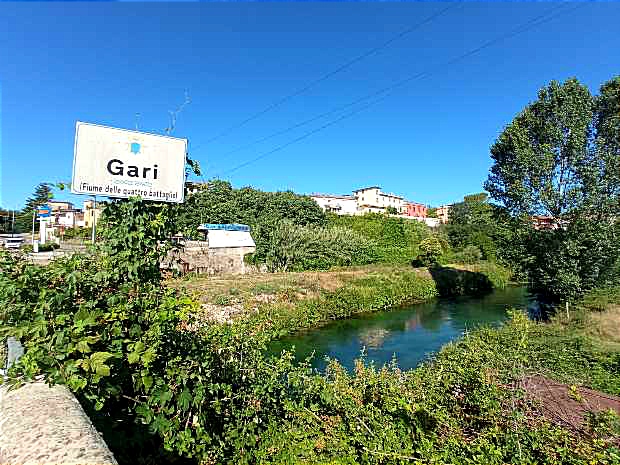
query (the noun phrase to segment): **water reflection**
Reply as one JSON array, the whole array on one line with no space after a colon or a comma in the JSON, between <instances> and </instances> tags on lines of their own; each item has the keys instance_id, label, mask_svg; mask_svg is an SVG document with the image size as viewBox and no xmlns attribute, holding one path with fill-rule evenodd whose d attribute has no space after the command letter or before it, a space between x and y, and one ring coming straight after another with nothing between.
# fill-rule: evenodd
<instances>
[{"instance_id":1,"label":"water reflection","mask_svg":"<svg viewBox=\"0 0 620 465\"><path fill-rule=\"evenodd\" d=\"M379 365L389 362L395 355L401 368L408 369L414 367L430 353L435 351L448 342L461 336L463 332L481 325L498 325L507 317L506 310L512 307L526 309L529 300L525 288L511 287L504 290L499 290L480 298L465 298L443 299L402 309L365 315L332 323L322 328L301 333L272 343L269 352L276 353L295 346L298 359L303 359L315 352L314 367L320 369L325 367L325 356L336 358L346 367L353 368L353 362L365 347L368 359Z\"/></svg>"}]
</instances>

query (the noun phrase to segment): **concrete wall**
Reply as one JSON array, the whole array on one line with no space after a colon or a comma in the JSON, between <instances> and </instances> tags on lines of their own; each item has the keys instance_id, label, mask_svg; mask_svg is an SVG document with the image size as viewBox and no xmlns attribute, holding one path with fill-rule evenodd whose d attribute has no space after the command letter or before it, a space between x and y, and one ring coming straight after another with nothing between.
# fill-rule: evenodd
<instances>
[{"instance_id":1,"label":"concrete wall","mask_svg":"<svg viewBox=\"0 0 620 465\"><path fill-rule=\"evenodd\" d=\"M43 383L36 382L23 384L20 388L11 389L6 385L0 386L0 464L50 464L117 465L116 460L101 436L94 427L78 401L65 386L57 385L51 387ZM17 340L10 340L5 366L10 367L23 353L23 349Z\"/></svg>"}]
</instances>

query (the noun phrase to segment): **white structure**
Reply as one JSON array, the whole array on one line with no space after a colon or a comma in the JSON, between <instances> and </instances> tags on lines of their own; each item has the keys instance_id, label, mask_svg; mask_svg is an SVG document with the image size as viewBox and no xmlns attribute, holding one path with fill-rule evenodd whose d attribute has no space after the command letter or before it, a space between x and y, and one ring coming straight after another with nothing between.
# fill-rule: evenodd
<instances>
[{"instance_id":1,"label":"white structure","mask_svg":"<svg viewBox=\"0 0 620 465\"><path fill-rule=\"evenodd\" d=\"M204 233L206 240L198 241L187 241L181 238L179 242L180 247L170 251L167 257L162 263L162 268L175 269L182 273L193 272L211 274L243 274L253 270L253 266L246 264L244 257L256 251L256 246L250 232L250 228L244 225L206 224L197 228Z\"/></svg>"},{"instance_id":2,"label":"white structure","mask_svg":"<svg viewBox=\"0 0 620 465\"><path fill-rule=\"evenodd\" d=\"M72 209L74 210L67 210L59 212L55 217L56 221L56 225L61 226L67 228L72 228L77 226L77 213L79 213L79 210Z\"/></svg>"},{"instance_id":3,"label":"white structure","mask_svg":"<svg viewBox=\"0 0 620 465\"><path fill-rule=\"evenodd\" d=\"M357 203L357 209L358 213L377 212L385 212L388 207L394 207L398 213L404 213L405 207L404 197L389 193L383 193L378 185L362 188L354 191L354 195Z\"/></svg>"},{"instance_id":4,"label":"white structure","mask_svg":"<svg viewBox=\"0 0 620 465\"><path fill-rule=\"evenodd\" d=\"M239 231L217 230L208 230L207 239L209 249L222 248L247 247L257 247L249 231Z\"/></svg>"},{"instance_id":5,"label":"white structure","mask_svg":"<svg viewBox=\"0 0 620 465\"><path fill-rule=\"evenodd\" d=\"M427 226L432 227L436 227L440 225L441 223L439 218L435 218L427 217L420 220L425 222Z\"/></svg>"},{"instance_id":6,"label":"white structure","mask_svg":"<svg viewBox=\"0 0 620 465\"><path fill-rule=\"evenodd\" d=\"M311 197L324 211L331 212L341 215L353 215L357 214L358 207L356 199L352 196L334 195L312 194Z\"/></svg>"}]
</instances>

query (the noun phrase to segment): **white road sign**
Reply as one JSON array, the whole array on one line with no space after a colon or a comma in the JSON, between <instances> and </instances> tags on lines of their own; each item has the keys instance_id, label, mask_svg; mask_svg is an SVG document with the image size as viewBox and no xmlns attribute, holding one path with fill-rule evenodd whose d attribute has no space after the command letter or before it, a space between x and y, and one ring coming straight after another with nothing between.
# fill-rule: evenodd
<instances>
[{"instance_id":1,"label":"white road sign","mask_svg":"<svg viewBox=\"0 0 620 465\"><path fill-rule=\"evenodd\" d=\"M75 141L72 185L71 192L78 194L85 194L124 198L139 196L145 200L181 203L184 199L185 168L187 147L187 140L178 138L108 127L77 121Z\"/></svg>"}]
</instances>

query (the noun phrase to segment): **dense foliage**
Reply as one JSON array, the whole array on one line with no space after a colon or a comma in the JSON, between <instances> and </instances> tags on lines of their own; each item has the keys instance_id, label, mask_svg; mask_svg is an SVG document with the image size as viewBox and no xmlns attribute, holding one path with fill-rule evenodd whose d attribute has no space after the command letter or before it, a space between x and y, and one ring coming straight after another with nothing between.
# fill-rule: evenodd
<instances>
[{"instance_id":1,"label":"dense foliage","mask_svg":"<svg viewBox=\"0 0 620 465\"><path fill-rule=\"evenodd\" d=\"M617 356L597 352L577 338L554 333L517 315L512 323L502 330L482 330L444 349L435 359L415 370L402 372L395 366L379 369L359 363L354 373L348 373L334 361L323 376L294 363L291 353L267 358L264 353L266 339L274 335L251 319L231 325L208 324L195 319L197 303L162 285L156 262L167 249L164 239L173 229L169 207L130 200L112 203L105 215L108 241L97 254L59 259L44 268L7 254L0 255L0 308L3 334L19 336L27 353L10 371L10 381L17 383L42 375L48 383L64 383L79 396L121 461L129 464L148 459L157 464L165 460L155 454L157 439L168 451L206 463L322 463L333 460L363 464L423 462L476 463L539 462L610 462L619 450L600 433L584 438L573 437L560 427L532 419L520 393L509 388L511 382L527 369L542 371L566 366L567 355L577 377L593 377L595 387L616 394L618 389ZM311 304L340 318L364 305L394 305L404 293L432 295L433 281L410 271L396 279L364 278Z\"/></svg>"},{"instance_id":2,"label":"dense foliage","mask_svg":"<svg viewBox=\"0 0 620 465\"><path fill-rule=\"evenodd\" d=\"M620 152L617 90L620 86L620 76L601 86L601 94L594 98L586 87L573 78L561 84L554 81L539 91L538 99L529 105L507 126L491 149L491 155L494 163L485 186L493 198L503 204L514 223L521 223L517 228L523 254L521 262L528 273L532 289L542 300L554 303L573 300L589 289L607 283L617 275L620 250L617 219L620 212ZM550 227L533 229L530 219L532 215L540 215L551 220Z\"/></svg>"},{"instance_id":3,"label":"dense foliage","mask_svg":"<svg viewBox=\"0 0 620 465\"><path fill-rule=\"evenodd\" d=\"M264 263L269 271L299 271L304 270L327 269L334 266L345 266L375 263L378 259L375 244L360 234L349 229L340 227L328 228L313 226L301 226L286 222L281 222L276 224L267 226L259 226L255 231L255 235L261 242L261 246L257 247L257 251L251 258L251 262L258 264Z\"/></svg>"},{"instance_id":4,"label":"dense foliage","mask_svg":"<svg viewBox=\"0 0 620 465\"><path fill-rule=\"evenodd\" d=\"M448 223L444 228L449 238L452 247L457 251L462 251L467 247L476 247L480 252L483 259L494 260L498 254L497 239L498 227L496 218L494 216L495 207L488 203L488 195L484 193L465 196L463 201L453 204L450 211Z\"/></svg>"},{"instance_id":5,"label":"dense foliage","mask_svg":"<svg viewBox=\"0 0 620 465\"><path fill-rule=\"evenodd\" d=\"M286 220L295 225L325 225L325 214L316 202L309 197L296 194L292 192L267 192L248 187L237 189L233 188L229 182L218 180L213 180L201 186L195 193L188 195L184 203L175 207L175 212L178 231L189 237L200 237L197 228L200 224L209 223L239 223L248 225L253 229L274 225Z\"/></svg>"},{"instance_id":6,"label":"dense foliage","mask_svg":"<svg viewBox=\"0 0 620 465\"><path fill-rule=\"evenodd\" d=\"M377 244L375 248L378 262L389 263L410 263L418 256L420 242L431 235L431 231L424 223L414 220L392 217L377 213L370 213L360 216L340 216L333 214L328 215L328 224L332 227L341 227L351 229Z\"/></svg>"},{"instance_id":7,"label":"dense foliage","mask_svg":"<svg viewBox=\"0 0 620 465\"><path fill-rule=\"evenodd\" d=\"M92 228L88 227L76 227L72 228L69 228L63 231L63 236L62 236L64 240L75 239L87 239L91 238L92 232Z\"/></svg>"}]
</instances>

